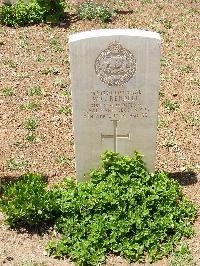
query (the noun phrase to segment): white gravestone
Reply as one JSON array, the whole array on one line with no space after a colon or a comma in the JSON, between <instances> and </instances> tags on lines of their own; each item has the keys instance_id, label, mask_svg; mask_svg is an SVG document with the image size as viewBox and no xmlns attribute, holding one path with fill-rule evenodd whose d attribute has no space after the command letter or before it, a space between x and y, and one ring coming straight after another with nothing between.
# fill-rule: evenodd
<instances>
[{"instance_id":1,"label":"white gravestone","mask_svg":"<svg viewBox=\"0 0 200 266\"><path fill-rule=\"evenodd\" d=\"M144 155L144 160L149 171L154 172L156 145L157 115L158 103L160 60L160 35L154 32L140 30L122 29L110 29L108 30L97 30L75 34L69 37L72 92L73 121L75 144L76 174L79 181L88 181L88 172L92 169L100 166L100 155L107 150L118 152L125 155L133 155L135 149Z\"/></svg>"},{"instance_id":2,"label":"white gravestone","mask_svg":"<svg viewBox=\"0 0 200 266\"><path fill-rule=\"evenodd\" d=\"M3 3L8 4L15 4L17 0L3 0ZM26 3L27 3L30 1L28 0L22 0Z\"/></svg>"}]
</instances>

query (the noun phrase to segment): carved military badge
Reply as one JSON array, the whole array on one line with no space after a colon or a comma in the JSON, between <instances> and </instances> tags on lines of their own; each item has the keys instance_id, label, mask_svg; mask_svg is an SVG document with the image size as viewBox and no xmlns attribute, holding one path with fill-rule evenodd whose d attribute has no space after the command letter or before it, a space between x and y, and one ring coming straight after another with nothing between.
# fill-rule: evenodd
<instances>
[{"instance_id":1,"label":"carved military badge","mask_svg":"<svg viewBox=\"0 0 200 266\"><path fill-rule=\"evenodd\" d=\"M133 54L128 50L124 48L123 47L119 42L115 41L111 43L110 44L107 49L106 49L100 53L95 62L95 69L96 73L100 80L109 86L122 86L130 80L134 75L136 71L136 60Z\"/></svg>"}]
</instances>

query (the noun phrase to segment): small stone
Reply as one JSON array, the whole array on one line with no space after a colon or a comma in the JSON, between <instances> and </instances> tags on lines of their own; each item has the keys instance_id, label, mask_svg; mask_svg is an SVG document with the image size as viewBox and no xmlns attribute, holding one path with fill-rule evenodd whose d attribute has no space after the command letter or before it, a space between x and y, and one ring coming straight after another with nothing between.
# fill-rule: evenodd
<instances>
[{"instance_id":1,"label":"small stone","mask_svg":"<svg viewBox=\"0 0 200 266\"><path fill-rule=\"evenodd\" d=\"M180 171L185 171L186 169L184 166L182 167L180 167Z\"/></svg>"},{"instance_id":2,"label":"small stone","mask_svg":"<svg viewBox=\"0 0 200 266\"><path fill-rule=\"evenodd\" d=\"M44 251L43 254L44 256L48 256L48 252L46 251Z\"/></svg>"}]
</instances>

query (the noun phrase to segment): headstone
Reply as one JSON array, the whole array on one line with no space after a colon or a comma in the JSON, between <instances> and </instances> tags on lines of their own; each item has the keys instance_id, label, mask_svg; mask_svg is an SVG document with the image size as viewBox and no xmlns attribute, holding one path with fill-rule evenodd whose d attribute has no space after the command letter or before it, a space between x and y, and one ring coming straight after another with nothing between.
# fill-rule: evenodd
<instances>
[{"instance_id":1,"label":"headstone","mask_svg":"<svg viewBox=\"0 0 200 266\"><path fill-rule=\"evenodd\" d=\"M17 0L3 0L3 3L9 4L13 4L16 3ZM30 1L28 0L24 0L25 3L28 3Z\"/></svg>"},{"instance_id":2,"label":"headstone","mask_svg":"<svg viewBox=\"0 0 200 266\"><path fill-rule=\"evenodd\" d=\"M140 30L122 29L111 29L107 30L97 30L75 34L69 37L72 92L73 121L75 144L76 174L79 182L88 180L88 172L92 169L100 166L100 155L107 150L118 152L125 155L133 155L135 149L144 155L144 160L149 171L154 172L156 144L157 119L160 61L160 36L158 33Z\"/></svg>"}]
</instances>

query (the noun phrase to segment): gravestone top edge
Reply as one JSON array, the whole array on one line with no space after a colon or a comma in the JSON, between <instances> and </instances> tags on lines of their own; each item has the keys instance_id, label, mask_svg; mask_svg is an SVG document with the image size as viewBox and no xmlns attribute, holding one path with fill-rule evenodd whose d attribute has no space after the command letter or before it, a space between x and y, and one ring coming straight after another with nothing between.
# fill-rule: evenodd
<instances>
[{"instance_id":1,"label":"gravestone top edge","mask_svg":"<svg viewBox=\"0 0 200 266\"><path fill-rule=\"evenodd\" d=\"M144 30L132 29L101 29L99 30L94 30L77 33L73 34L69 36L69 43L70 43L82 40L83 39L87 39L100 37L117 36L123 36L142 37L154 39L161 40L160 34L156 32L148 31Z\"/></svg>"}]
</instances>

